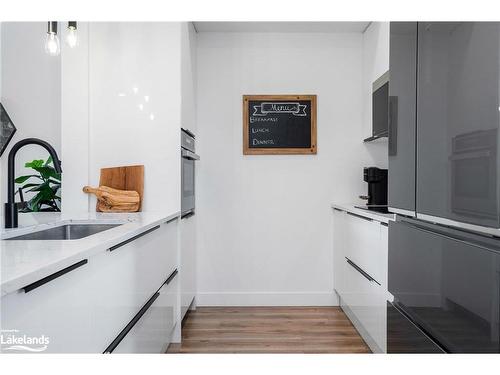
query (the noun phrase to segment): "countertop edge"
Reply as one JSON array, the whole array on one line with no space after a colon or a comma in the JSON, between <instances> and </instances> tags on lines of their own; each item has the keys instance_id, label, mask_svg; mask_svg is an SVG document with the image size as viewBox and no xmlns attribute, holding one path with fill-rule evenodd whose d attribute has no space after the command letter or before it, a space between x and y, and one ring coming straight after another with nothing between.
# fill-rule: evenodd
<instances>
[{"instance_id":1,"label":"countertop edge","mask_svg":"<svg viewBox=\"0 0 500 375\"><path fill-rule=\"evenodd\" d=\"M154 227L168 222L174 219L180 219L180 211L164 216L163 216L144 225L139 228L132 229L125 234L115 238L103 242L96 246L92 246L77 253L69 255L54 262L41 267L35 270L5 281L0 281L0 298L19 290L28 285L65 268L77 262L88 258L103 252L115 245L125 241Z\"/></svg>"},{"instance_id":2,"label":"countertop edge","mask_svg":"<svg viewBox=\"0 0 500 375\"><path fill-rule=\"evenodd\" d=\"M381 214L372 212L367 210L356 208L354 204L332 203L331 208L337 209L345 212L349 212L358 215L371 219L378 222L387 224L391 221L395 221L395 214Z\"/></svg>"}]
</instances>

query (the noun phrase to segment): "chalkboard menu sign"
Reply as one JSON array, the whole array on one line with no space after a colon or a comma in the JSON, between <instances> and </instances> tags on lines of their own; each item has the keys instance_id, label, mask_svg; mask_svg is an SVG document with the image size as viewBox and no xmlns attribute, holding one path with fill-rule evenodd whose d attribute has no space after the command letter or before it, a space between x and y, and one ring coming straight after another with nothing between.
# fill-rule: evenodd
<instances>
[{"instance_id":1,"label":"chalkboard menu sign","mask_svg":"<svg viewBox=\"0 0 500 375\"><path fill-rule=\"evenodd\" d=\"M316 154L317 150L316 139L316 95L243 95L243 151L244 155L259 154Z\"/></svg>"}]
</instances>

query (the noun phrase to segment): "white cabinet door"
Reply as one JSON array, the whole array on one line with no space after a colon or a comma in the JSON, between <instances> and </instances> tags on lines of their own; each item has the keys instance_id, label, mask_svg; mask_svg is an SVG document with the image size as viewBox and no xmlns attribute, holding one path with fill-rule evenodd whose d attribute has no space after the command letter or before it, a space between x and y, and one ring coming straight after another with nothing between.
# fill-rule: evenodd
<instances>
[{"instance_id":1,"label":"white cabinet door","mask_svg":"<svg viewBox=\"0 0 500 375\"><path fill-rule=\"evenodd\" d=\"M334 261L333 267L334 267L333 273L334 279L334 289L341 297L345 290L345 242L344 238L345 234L345 212L334 209L333 212L333 239Z\"/></svg>"},{"instance_id":2,"label":"white cabinet door","mask_svg":"<svg viewBox=\"0 0 500 375\"><path fill-rule=\"evenodd\" d=\"M181 229L181 233L180 276L181 310L181 319L183 318L192 302L195 297L196 289L196 216L193 215L185 218L180 221Z\"/></svg>"},{"instance_id":3,"label":"white cabinet door","mask_svg":"<svg viewBox=\"0 0 500 375\"><path fill-rule=\"evenodd\" d=\"M176 323L176 317L178 305L178 278L176 272L169 281L163 285L141 312L143 314L138 316L130 329L123 338L113 350L112 353L165 353L171 340L172 331Z\"/></svg>"}]
</instances>

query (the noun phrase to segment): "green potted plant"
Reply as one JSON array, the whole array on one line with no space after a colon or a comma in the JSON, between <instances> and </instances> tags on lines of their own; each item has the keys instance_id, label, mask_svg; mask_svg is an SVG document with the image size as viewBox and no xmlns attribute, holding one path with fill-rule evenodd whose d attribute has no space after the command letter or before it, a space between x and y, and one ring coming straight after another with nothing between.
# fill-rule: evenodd
<instances>
[{"instance_id":1,"label":"green potted plant","mask_svg":"<svg viewBox=\"0 0 500 375\"><path fill-rule=\"evenodd\" d=\"M35 193L24 205L20 212L60 212L61 197L58 194L61 187L61 174L56 172L52 164L52 159L50 156L46 161L42 160L35 160L25 163L25 167L34 170L33 174L17 177L14 181L18 184L24 184L18 190L16 194Z\"/></svg>"}]
</instances>

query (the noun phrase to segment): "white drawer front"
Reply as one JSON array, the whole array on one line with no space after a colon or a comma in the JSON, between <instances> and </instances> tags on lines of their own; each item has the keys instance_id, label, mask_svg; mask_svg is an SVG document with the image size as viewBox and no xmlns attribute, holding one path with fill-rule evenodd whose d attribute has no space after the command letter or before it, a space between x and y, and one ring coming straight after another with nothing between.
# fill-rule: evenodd
<instances>
[{"instance_id":1,"label":"white drawer front","mask_svg":"<svg viewBox=\"0 0 500 375\"><path fill-rule=\"evenodd\" d=\"M384 289L374 281L370 281L346 261L346 277L349 288L348 292L343 299L362 326L361 333L368 332L369 337L364 337L365 341L371 346L373 351L385 351L386 345L385 319L386 311L386 303ZM377 347L373 347L372 342L376 343Z\"/></svg>"},{"instance_id":2,"label":"white drawer front","mask_svg":"<svg viewBox=\"0 0 500 375\"><path fill-rule=\"evenodd\" d=\"M379 222L366 220L347 213L345 218L346 222L345 229L345 256L353 261L361 267L375 279L379 282L384 278L383 273L383 267L382 250L380 242L380 229L381 225Z\"/></svg>"},{"instance_id":3,"label":"white drawer front","mask_svg":"<svg viewBox=\"0 0 500 375\"><path fill-rule=\"evenodd\" d=\"M164 353L168 347L171 340L171 336L175 323L175 319L177 312L177 301L178 277L176 276L167 284L163 285L153 303L140 318L119 344L113 351L113 353Z\"/></svg>"},{"instance_id":4,"label":"white drawer front","mask_svg":"<svg viewBox=\"0 0 500 375\"><path fill-rule=\"evenodd\" d=\"M97 352L101 348L92 343L89 333L91 329L91 306L92 294L90 272L90 263L81 266L26 293L21 290L2 297L1 304L1 327L5 342L10 335L21 336L25 335L32 338L46 336L49 341L45 350L43 345L23 345L33 349L43 349L44 353L51 353L72 352L76 353ZM12 345L2 345L2 353L31 353L26 349L12 350ZM5 330L17 330L17 332L6 332Z\"/></svg>"},{"instance_id":5,"label":"white drawer front","mask_svg":"<svg viewBox=\"0 0 500 375\"><path fill-rule=\"evenodd\" d=\"M387 290L388 288L388 226L384 225L380 225L380 237L381 257L381 261L382 277L379 281L384 289Z\"/></svg>"}]
</instances>

